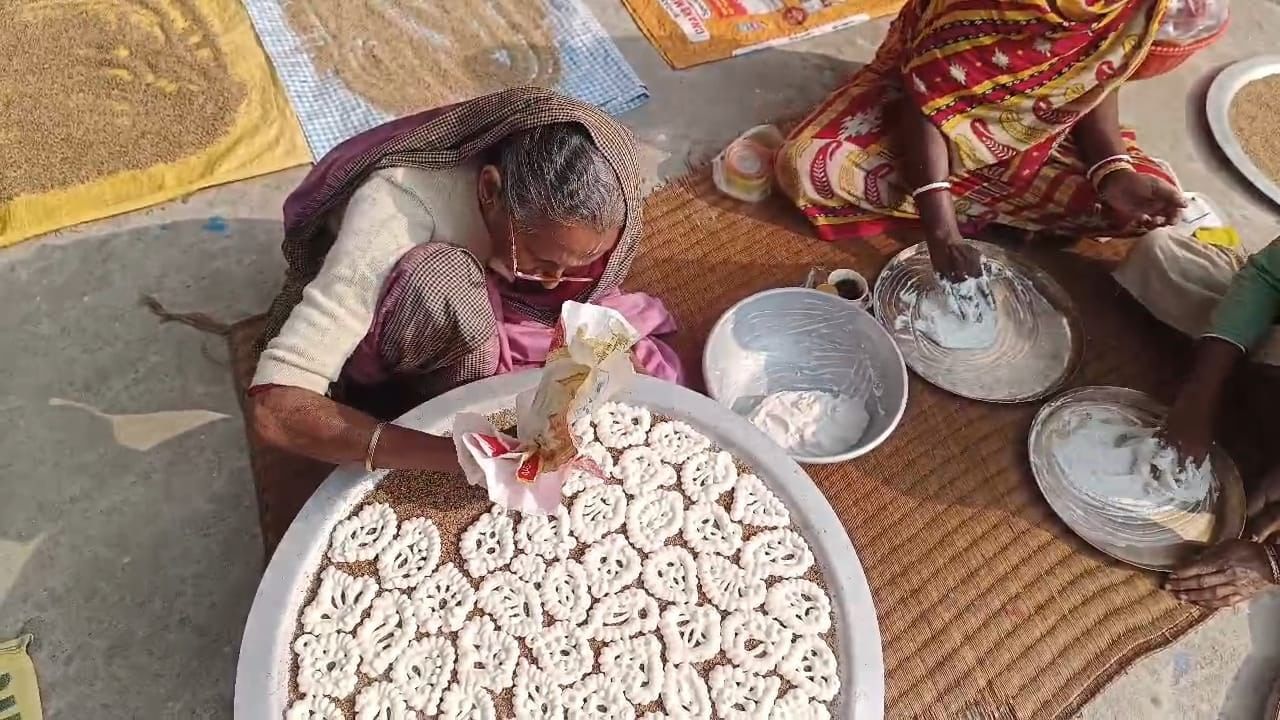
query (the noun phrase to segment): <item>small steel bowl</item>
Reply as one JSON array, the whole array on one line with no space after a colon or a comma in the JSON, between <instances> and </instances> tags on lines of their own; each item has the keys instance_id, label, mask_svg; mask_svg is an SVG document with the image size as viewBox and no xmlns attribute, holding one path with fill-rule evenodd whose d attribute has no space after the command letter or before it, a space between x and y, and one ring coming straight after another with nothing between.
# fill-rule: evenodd
<instances>
[{"instance_id":1,"label":"small steel bowl","mask_svg":"<svg viewBox=\"0 0 1280 720\"><path fill-rule=\"evenodd\" d=\"M708 336L703 355L704 376L709 395L744 417L749 415L766 395L789 390L815 390L848 394L866 394L870 423L861 438L850 438L848 449L834 455L808 456L793 454L795 461L813 464L837 463L864 455L885 441L902 419L907 403L907 373L902 354L885 329L870 314L840 297L805 288L785 288L760 292L739 302L723 314Z\"/></svg>"}]
</instances>

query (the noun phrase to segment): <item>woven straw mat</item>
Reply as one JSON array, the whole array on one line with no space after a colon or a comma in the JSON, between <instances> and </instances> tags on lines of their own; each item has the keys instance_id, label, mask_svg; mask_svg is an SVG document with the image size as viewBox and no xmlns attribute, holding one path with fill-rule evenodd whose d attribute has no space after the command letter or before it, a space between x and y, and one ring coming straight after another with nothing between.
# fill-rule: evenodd
<instances>
[{"instance_id":1,"label":"woven straw mat","mask_svg":"<svg viewBox=\"0 0 1280 720\"><path fill-rule=\"evenodd\" d=\"M871 584L883 634L888 718L1039 720L1069 717L1120 671L1145 654L1167 645L1208 616L1158 590L1158 576L1119 564L1087 546L1055 518L1035 487L1024 450L1028 427L1039 404L1008 406L964 401L911 376L908 409L894 436L868 456L842 464L807 468L847 527ZM749 207L718 196L705 172L651 194L645 209L646 239L626 287L662 297L682 326L672 342L691 372L700 368L700 349L711 326L725 309L752 292L802 282L810 265L853 267L869 277L906 244L885 238L838 246L816 241L796 212L778 199ZM1078 306L1087 335L1085 362L1071 384L1114 384L1148 391L1168 401L1182 372L1189 345L1153 320L1112 281L1106 270L1122 255L1125 245L1085 242L1072 249L1033 247L1024 250L1068 289ZM268 553L329 468L264 447L250 438L250 449ZM261 320L250 320L234 327L229 336L238 390L246 388L255 360L250 350ZM1244 425L1237 439L1256 448Z\"/></svg>"}]
</instances>

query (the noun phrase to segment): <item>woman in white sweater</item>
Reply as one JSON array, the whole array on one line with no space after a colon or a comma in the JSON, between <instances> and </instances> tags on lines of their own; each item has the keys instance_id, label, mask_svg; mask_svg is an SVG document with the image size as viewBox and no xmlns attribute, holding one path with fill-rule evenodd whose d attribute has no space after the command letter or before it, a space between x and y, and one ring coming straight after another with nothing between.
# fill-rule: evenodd
<instances>
[{"instance_id":1,"label":"woman in white sweater","mask_svg":"<svg viewBox=\"0 0 1280 720\"><path fill-rule=\"evenodd\" d=\"M633 142L626 130L594 108L545 90L526 88L507 91L389 123L342 144L323 159L286 203L284 252L291 269L270 314L266 340L250 392L250 422L263 441L328 463L363 462L370 468L453 469L456 465L452 443L385 422L439 392L494 374L543 363L559 307L567 299L609 305L623 312L645 336L674 331L670 316L657 299L619 289L638 244L640 201ZM648 339L637 348L637 365L673 382L682 379L675 355L658 340Z\"/></svg>"}]
</instances>

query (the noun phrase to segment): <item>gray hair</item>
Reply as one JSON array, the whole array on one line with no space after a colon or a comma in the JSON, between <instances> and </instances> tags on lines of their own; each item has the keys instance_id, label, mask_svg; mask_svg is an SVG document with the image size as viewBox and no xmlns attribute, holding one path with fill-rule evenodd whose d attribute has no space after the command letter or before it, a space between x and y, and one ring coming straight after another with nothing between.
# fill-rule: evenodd
<instances>
[{"instance_id":1,"label":"gray hair","mask_svg":"<svg viewBox=\"0 0 1280 720\"><path fill-rule=\"evenodd\" d=\"M517 132L505 139L497 153L497 164L502 177L504 198L512 221L522 229L530 229L549 222L565 226L587 226L599 232L624 225L626 211L623 190L614 168L596 146L587 130L577 123L553 123Z\"/></svg>"}]
</instances>

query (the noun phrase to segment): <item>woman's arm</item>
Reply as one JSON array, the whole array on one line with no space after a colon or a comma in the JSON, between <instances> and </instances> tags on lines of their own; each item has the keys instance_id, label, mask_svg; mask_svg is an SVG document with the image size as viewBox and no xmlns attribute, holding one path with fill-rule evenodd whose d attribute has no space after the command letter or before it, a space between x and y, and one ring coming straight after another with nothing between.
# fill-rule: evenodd
<instances>
[{"instance_id":1,"label":"woman's arm","mask_svg":"<svg viewBox=\"0 0 1280 720\"><path fill-rule=\"evenodd\" d=\"M920 194L915 200L933 265L938 273L953 281L981 276L980 257L975 249L963 243L952 197L948 190L942 189ZM947 140L942 133L908 97L900 102L899 120L899 147L903 149L905 158L904 177L911 189L946 180L950 174L950 155Z\"/></svg>"},{"instance_id":2,"label":"woman's arm","mask_svg":"<svg viewBox=\"0 0 1280 720\"><path fill-rule=\"evenodd\" d=\"M1095 188L1099 198L1123 225L1145 230L1175 222L1185 202L1180 191L1158 178L1136 172L1131 168L1105 174ZM1128 149L1123 137L1120 123L1119 92L1115 90L1109 93L1095 108L1078 120L1072 130L1072 136L1079 148L1086 170L1108 158L1128 155Z\"/></svg>"},{"instance_id":3,"label":"woman's arm","mask_svg":"<svg viewBox=\"0 0 1280 720\"><path fill-rule=\"evenodd\" d=\"M302 455L337 464L364 463L374 430L379 421L371 416L314 392L296 387L277 386L261 389L250 396L249 413L251 426L258 437L270 445ZM416 469L455 472L460 470L453 440L389 424L379 437L373 460L375 468Z\"/></svg>"}]
</instances>

